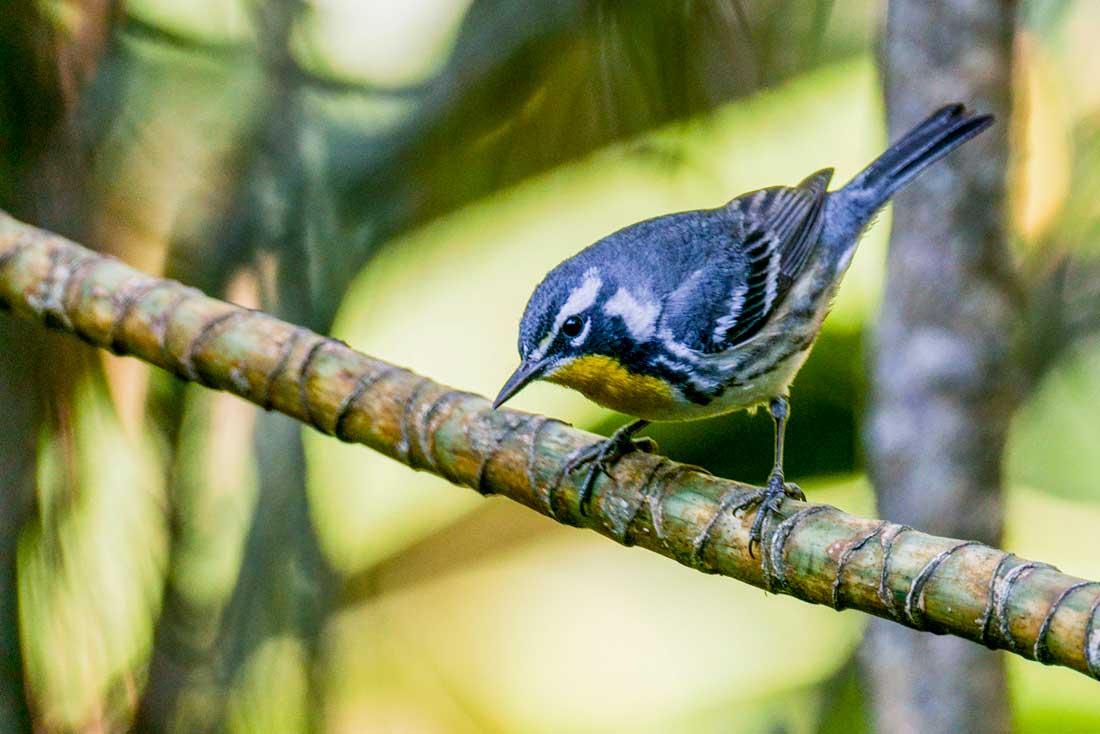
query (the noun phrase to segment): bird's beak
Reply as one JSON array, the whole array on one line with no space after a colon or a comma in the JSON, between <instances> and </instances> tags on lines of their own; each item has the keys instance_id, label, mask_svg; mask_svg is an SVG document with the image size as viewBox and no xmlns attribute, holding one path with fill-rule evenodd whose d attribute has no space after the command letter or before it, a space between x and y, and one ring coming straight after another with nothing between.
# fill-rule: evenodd
<instances>
[{"instance_id":1,"label":"bird's beak","mask_svg":"<svg viewBox=\"0 0 1100 734\"><path fill-rule=\"evenodd\" d=\"M524 361L508 379L492 404L493 409L498 408L531 382L542 376L546 365L541 361Z\"/></svg>"}]
</instances>

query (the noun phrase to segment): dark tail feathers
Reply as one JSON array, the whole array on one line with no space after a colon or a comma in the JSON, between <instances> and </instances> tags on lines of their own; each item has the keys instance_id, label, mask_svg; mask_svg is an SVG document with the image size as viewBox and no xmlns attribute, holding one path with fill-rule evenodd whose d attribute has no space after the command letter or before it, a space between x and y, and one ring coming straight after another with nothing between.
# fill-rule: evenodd
<instances>
[{"instance_id":1,"label":"dark tail feathers","mask_svg":"<svg viewBox=\"0 0 1100 734\"><path fill-rule=\"evenodd\" d=\"M938 110L916 126L853 179L845 188L857 195L861 202L875 210L884 205L889 198L925 168L992 124L993 117L987 114L977 115L969 113L962 104L952 104Z\"/></svg>"}]
</instances>

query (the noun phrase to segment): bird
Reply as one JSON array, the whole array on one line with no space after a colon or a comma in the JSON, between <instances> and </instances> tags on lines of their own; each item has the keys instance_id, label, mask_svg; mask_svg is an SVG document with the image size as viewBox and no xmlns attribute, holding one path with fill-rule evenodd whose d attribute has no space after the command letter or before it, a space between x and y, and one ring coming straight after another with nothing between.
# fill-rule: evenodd
<instances>
[{"instance_id":1,"label":"bird","mask_svg":"<svg viewBox=\"0 0 1100 734\"><path fill-rule=\"evenodd\" d=\"M789 387L809 354L863 232L891 197L927 167L994 123L992 115L971 113L961 102L941 107L919 123L840 189L827 191L834 169L821 169L794 186L771 186L737 196L721 207L662 215L619 229L554 267L535 288L520 319L518 346L521 362L491 404L495 410L536 379L572 388L600 405L635 418L604 440L581 448L565 461L565 473L590 465L579 493L580 511L587 516L597 475L634 450L655 451L653 442L633 437L652 422L697 420L766 405L775 424L773 465L766 484L752 493L740 508L758 508L749 536L749 550L759 544L766 516L779 512L786 496L805 501L803 490L784 479L784 435L790 415Z\"/></svg>"}]
</instances>

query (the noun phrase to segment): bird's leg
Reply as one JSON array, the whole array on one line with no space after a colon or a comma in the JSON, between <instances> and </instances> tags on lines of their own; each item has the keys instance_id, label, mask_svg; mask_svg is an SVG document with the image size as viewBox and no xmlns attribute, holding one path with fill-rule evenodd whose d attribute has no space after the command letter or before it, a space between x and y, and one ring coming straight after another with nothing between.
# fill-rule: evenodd
<instances>
[{"instance_id":1,"label":"bird's leg","mask_svg":"<svg viewBox=\"0 0 1100 734\"><path fill-rule=\"evenodd\" d=\"M610 438L584 447L572 455L566 463L565 472L570 473L584 464L591 464L579 493L579 503L582 514L587 516L592 492L598 472L601 471L610 476L610 467L623 456L637 450L641 450L650 453L657 451L656 443L650 438L633 439L633 435L649 425L649 421L640 419L626 425L615 431Z\"/></svg>"},{"instance_id":2,"label":"bird's leg","mask_svg":"<svg viewBox=\"0 0 1100 734\"><path fill-rule=\"evenodd\" d=\"M805 494L796 484L785 482L783 468L785 431L790 412L788 400L784 397L775 397L769 403L769 410L775 425L775 443L773 467L768 479L767 486L759 491L741 506L748 507L758 503L759 509L749 534L749 550L751 556L753 544L760 545L764 521L768 514L778 512L785 496L805 501Z\"/></svg>"}]
</instances>

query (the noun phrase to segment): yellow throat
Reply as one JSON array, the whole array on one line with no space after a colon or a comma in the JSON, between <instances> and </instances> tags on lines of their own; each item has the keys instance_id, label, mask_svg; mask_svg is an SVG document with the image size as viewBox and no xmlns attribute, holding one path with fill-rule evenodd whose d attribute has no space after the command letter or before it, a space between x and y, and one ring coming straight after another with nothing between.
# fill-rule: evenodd
<instances>
[{"instance_id":1,"label":"yellow throat","mask_svg":"<svg viewBox=\"0 0 1100 734\"><path fill-rule=\"evenodd\" d=\"M545 377L546 380L578 391L598 404L632 416L658 420L679 412L678 408L682 401L679 396L666 382L658 378L632 372L614 358L602 355L586 355L563 365Z\"/></svg>"}]
</instances>

